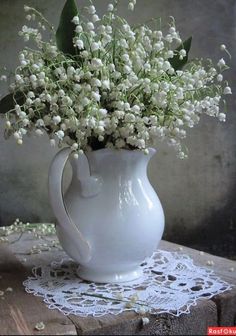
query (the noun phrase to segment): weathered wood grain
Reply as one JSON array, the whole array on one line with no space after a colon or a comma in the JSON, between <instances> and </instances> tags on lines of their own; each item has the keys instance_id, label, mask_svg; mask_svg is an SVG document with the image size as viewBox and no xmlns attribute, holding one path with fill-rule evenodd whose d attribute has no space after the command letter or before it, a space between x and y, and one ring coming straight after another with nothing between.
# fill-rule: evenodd
<instances>
[{"instance_id":1,"label":"weathered wood grain","mask_svg":"<svg viewBox=\"0 0 236 336\"><path fill-rule=\"evenodd\" d=\"M2 296L0 298L0 334L5 335L76 335L77 334L74 326L70 320L55 310L49 310L43 302L38 298L25 292L22 283L26 278L29 275L17 259L7 247L0 246L0 273L1 277L0 282L0 290L4 291L8 288L13 288L12 292L8 291ZM34 328L37 323L43 321L45 324L45 330L41 331L36 331Z\"/></svg>"},{"instance_id":2,"label":"weathered wood grain","mask_svg":"<svg viewBox=\"0 0 236 336\"><path fill-rule=\"evenodd\" d=\"M218 325L221 326L235 326L236 324L236 288L234 288L231 292L223 293L214 297L212 300L214 301L217 306L218 312Z\"/></svg>"},{"instance_id":3,"label":"weathered wood grain","mask_svg":"<svg viewBox=\"0 0 236 336\"><path fill-rule=\"evenodd\" d=\"M71 318L77 329L78 335L206 335L207 326L217 326L217 306L210 300L208 301L203 301L198 305L191 309L191 314L184 314L179 317L175 317L168 314L162 314L157 317L147 315L151 322L145 326L143 326L141 317L134 313L130 312L124 313L117 316L107 316L100 318L78 318L71 316Z\"/></svg>"},{"instance_id":4,"label":"weathered wood grain","mask_svg":"<svg viewBox=\"0 0 236 336\"><path fill-rule=\"evenodd\" d=\"M77 331L77 335L205 335L208 326L222 326L235 325L236 309L236 287L230 291L216 296L211 300L207 300L199 301L197 305L191 308L191 313L187 315L184 314L179 317L174 317L168 314L162 314L157 317L149 316L150 322L147 326L142 326L142 318L133 312L126 312L117 316L109 315L99 318L88 317L84 318L71 315L69 318L71 325L73 324ZM181 253L187 254L193 259L195 264L202 266L211 268L218 276L236 286L236 271L232 272L232 268L236 268L236 262L207 254L203 254L198 251L171 243L162 241L159 248L170 251L177 251ZM34 255L24 255L24 251L27 252L31 247L39 242L34 239L29 235L25 235L22 239L9 247L21 261L24 256L26 259L24 265L28 275L34 265L38 265L46 262L49 263L54 260L59 260L64 256L62 251L53 250ZM40 299L36 299L41 303L40 312L42 308L48 313L52 313ZM207 261L213 261L214 266L207 266ZM20 322L20 326L24 327L24 320ZM21 292L21 296L25 299L25 294ZM52 330L56 327L51 323ZM9 272L13 267L9 266ZM25 279L21 278L21 283ZM63 316L58 312L58 316ZM0 317L1 315L1 307L0 309ZM30 297L36 298L31 295ZM69 321L63 317L68 322Z\"/></svg>"}]
</instances>

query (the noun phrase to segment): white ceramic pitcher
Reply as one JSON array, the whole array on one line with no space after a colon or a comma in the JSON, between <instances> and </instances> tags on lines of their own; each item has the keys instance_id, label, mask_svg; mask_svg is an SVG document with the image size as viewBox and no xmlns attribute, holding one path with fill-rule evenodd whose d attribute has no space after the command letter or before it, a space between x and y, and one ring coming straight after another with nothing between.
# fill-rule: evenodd
<instances>
[{"instance_id":1,"label":"white ceramic pitcher","mask_svg":"<svg viewBox=\"0 0 236 336\"><path fill-rule=\"evenodd\" d=\"M49 170L49 194L52 207L57 220L57 234L63 248L69 256L79 263L78 274L82 279L98 282L119 282L132 281L142 275L140 265L146 258L151 256L161 239L164 227L164 216L161 204L147 177L147 165L155 150L150 148L148 156L140 151L103 149L86 153L80 156L77 160L71 157L70 161L73 171L72 180L64 198L62 191L62 180L64 168L71 152L70 148L63 148L55 157Z\"/></svg>"}]
</instances>

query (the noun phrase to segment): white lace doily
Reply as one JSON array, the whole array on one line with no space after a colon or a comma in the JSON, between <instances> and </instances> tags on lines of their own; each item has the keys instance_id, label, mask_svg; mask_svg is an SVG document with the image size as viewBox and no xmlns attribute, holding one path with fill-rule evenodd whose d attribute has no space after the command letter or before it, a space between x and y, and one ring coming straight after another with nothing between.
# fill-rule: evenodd
<instances>
[{"instance_id":1,"label":"white lace doily","mask_svg":"<svg viewBox=\"0 0 236 336\"><path fill-rule=\"evenodd\" d=\"M50 265L42 265L33 269L33 277L29 277L24 283L25 288L28 293L32 293L43 298L49 309L57 309L66 315L72 314L85 317L90 316L98 317L107 314L112 314L116 315L124 311L132 310L138 313L145 311L152 314L168 313L173 315L178 316L184 313L189 313L191 306L196 305L198 300L204 299L208 299L231 288L231 286L217 277L212 270L200 267L193 264L193 260L187 256L176 252L170 252L159 250L149 259L142 265L144 273L142 278L132 282L120 284L97 284L84 281L76 276L77 265L70 259L64 259L59 262L54 262Z\"/></svg>"}]
</instances>

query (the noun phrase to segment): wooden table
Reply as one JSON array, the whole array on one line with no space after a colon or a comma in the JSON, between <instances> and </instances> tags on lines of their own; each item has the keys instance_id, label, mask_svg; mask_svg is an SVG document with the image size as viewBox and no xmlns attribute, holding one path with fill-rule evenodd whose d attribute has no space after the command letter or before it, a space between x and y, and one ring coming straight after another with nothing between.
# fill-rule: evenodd
<instances>
[{"instance_id":1,"label":"wooden table","mask_svg":"<svg viewBox=\"0 0 236 336\"><path fill-rule=\"evenodd\" d=\"M206 335L207 326L233 326L236 322L236 287L229 291L216 296L209 300L200 301L197 306L191 308L191 313L187 315L183 315L176 317L166 314L162 314L157 317L149 316L150 323L144 326L140 316L133 312L126 312L117 316L109 315L99 318L88 317L84 318L71 315L66 317L57 310L49 310L41 298L25 293L22 283L31 273L32 267L43 262L49 262L53 260L60 260L63 252L57 248L37 254L29 254L29 251L33 245L37 245L40 241L35 239L31 234L24 234L22 238L13 244L6 243L0 243L0 291L5 291L4 294L0 292L0 335ZM212 261L214 265L210 267L223 279L232 284L236 285L236 262L207 254L188 248L164 241L162 241L159 248L170 251L178 251L181 253L186 253L193 258L195 264L206 266L208 261ZM41 331L35 330L35 325L42 320L45 325L45 329ZM11 238L13 241L17 236Z\"/></svg>"}]
</instances>

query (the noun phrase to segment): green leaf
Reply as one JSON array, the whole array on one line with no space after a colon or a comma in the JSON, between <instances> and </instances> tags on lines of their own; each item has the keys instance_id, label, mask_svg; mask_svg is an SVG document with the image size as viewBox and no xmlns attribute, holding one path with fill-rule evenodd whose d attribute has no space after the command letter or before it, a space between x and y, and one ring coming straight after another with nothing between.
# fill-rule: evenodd
<instances>
[{"instance_id":1,"label":"green leaf","mask_svg":"<svg viewBox=\"0 0 236 336\"><path fill-rule=\"evenodd\" d=\"M23 105L25 100L25 97L23 93L22 92L18 92L14 94L12 93L9 94L0 100L0 114L4 114L13 109L15 109L14 108L16 104Z\"/></svg>"},{"instance_id":2,"label":"green leaf","mask_svg":"<svg viewBox=\"0 0 236 336\"><path fill-rule=\"evenodd\" d=\"M190 37L182 43L175 51L175 53L177 53L173 58L169 59L169 61L172 67L176 70L181 70L183 67L188 61L188 57L190 49L191 49L192 37ZM179 58L179 53L178 53L181 49L185 49L186 51L186 55L181 61Z\"/></svg>"},{"instance_id":3,"label":"green leaf","mask_svg":"<svg viewBox=\"0 0 236 336\"><path fill-rule=\"evenodd\" d=\"M56 34L56 39L57 45L59 50L66 54L73 56L76 54L76 50L73 45L73 38L75 35L75 25L72 21L72 20L78 13L78 9L75 0L67 0L62 11L58 28Z\"/></svg>"}]
</instances>

